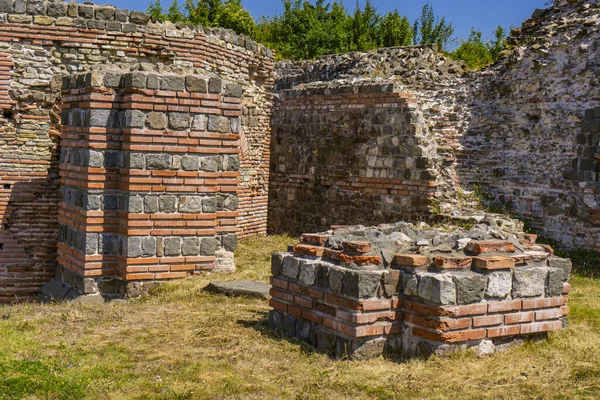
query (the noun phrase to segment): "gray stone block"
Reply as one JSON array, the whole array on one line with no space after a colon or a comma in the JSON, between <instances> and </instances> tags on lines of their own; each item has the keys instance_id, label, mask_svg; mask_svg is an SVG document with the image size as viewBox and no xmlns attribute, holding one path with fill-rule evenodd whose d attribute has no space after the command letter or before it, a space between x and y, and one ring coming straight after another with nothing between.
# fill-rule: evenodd
<instances>
[{"instance_id":1,"label":"gray stone block","mask_svg":"<svg viewBox=\"0 0 600 400\"><path fill-rule=\"evenodd\" d=\"M86 233L85 246L85 253L88 255L93 255L98 253L98 239L99 237L97 233Z\"/></svg>"},{"instance_id":2,"label":"gray stone block","mask_svg":"<svg viewBox=\"0 0 600 400\"><path fill-rule=\"evenodd\" d=\"M243 280L245 281L217 282L210 282L208 286L204 290L215 293L222 293L231 296L241 296L255 298L260 298L266 300L270 299L270 294L269 294L271 286L265 283Z\"/></svg>"},{"instance_id":3,"label":"gray stone block","mask_svg":"<svg viewBox=\"0 0 600 400\"><path fill-rule=\"evenodd\" d=\"M111 110L99 109L93 109L89 111L89 126L96 127L108 127L112 126L110 122Z\"/></svg>"},{"instance_id":4,"label":"gray stone block","mask_svg":"<svg viewBox=\"0 0 600 400\"><path fill-rule=\"evenodd\" d=\"M13 4L13 12L16 14L23 14L26 12L27 0L15 0Z\"/></svg>"},{"instance_id":5,"label":"gray stone block","mask_svg":"<svg viewBox=\"0 0 600 400\"><path fill-rule=\"evenodd\" d=\"M225 250L233 252L237 249L238 242L238 238L237 234L233 233L235 234L229 234L222 236L222 245Z\"/></svg>"},{"instance_id":6,"label":"gray stone block","mask_svg":"<svg viewBox=\"0 0 600 400\"><path fill-rule=\"evenodd\" d=\"M156 256L157 248L157 241L156 237L148 236L150 237L143 237L141 246L142 252L142 256L145 257L152 257Z\"/></svg>"},{"instance_id":7,"label":"gray stone block","mask_svg":"<svg viewBox=\"0 0 600 400\"><path fill-rule=\"evenodd\" d=\"M127 22L129 15L129 11L125 9L115 9L115 21L122 22Z\"/></svg>"},{"instance_id":8,"label":"gray stone block","mask_svg":"<svg viewBox=\"0 0 600 400\"><path fill-rule=\"evenodd\" d=\"M173 113L169 113L168 120L168 124L170 129L177 130L186 130L190 128L191 118L190 114L171 112Z\"/></svg>"},{"instance_id":9,"label":"gray stone block","mask_svg":"<svg viewBox=\"0 0 600 400\"><path fill-rule=\"evenodd\" d=\"M345 270L343 280L343 294L356 298L368 298L377 296L381 280L381 272Z\"/></svg>"},{"instance_id":10,"label":"gray stone block","mask_svg":"<svg viewBox=\"0 0 600 400\"><path fill-rule=\"evenodd\" d=\"M52 1L47 4L47 15L53 17L63 17L67 15L68 5L66 2L62 1Z\"/></svg>"},{"instance_id":11,"label":"gray stone block","mask_svg":"<svg viewBox=\"0 0 600 400\"><path fill-rule=\"evenodd\" d=\"M107 31L116 32L120 32L122 26L120 22L114 22L110 21L112 22L107 22L106 27Z\"/></svg>"},{"instance_id":12,"label":"gray stone block","mask_svg":"<svg viewBox=\"0 0 600 400\"><path fill-rule=\"evenodd\" d=\"M218 207L217 200L215 197L207 197L209 198L204 198L202 201L202 211L205 213L214 213L218 211Z\"/></svg>"},{"instance_id":13,"label":"gray stone block","mask_svg":"<svg viewBox=\"0 0 600 400\"><path fill-rule=\"evenodd\" d=\"M203 198L200 196L180 196L179 212L186 213L198 213L202 212L202 208Z\"/></svg>"},{"instance_id":14,"label":"gray stone block","mask_svg":"<svg viewBox=\"0 0 600 400\"><path fill-rule=\"evenodd\" d=\"M146 165L145 159L145 155L140 153L128 153L129 164L129 168L134 169L145 169Z\"/></svg>"},{"instance_id":15,"label":"gray stone block","mask_svg":"<svg viewBox=\"0 0 600 400\"><path fill-rule=\"evenodd\" d=\"M460 305L471 304L483 301L485 289L486 290L488 278L484 275L472 273L468 273L466 274L457 274L452 277L456 286L457 302Z\"/></svg>"},{"instance_id":16,"label":"gray stone block","mask_svg":"<svg viewBox=\"0 0 600 400\"><path fill-rule=\"evenodd\" d=\"M148 89L159 89L160 85L160 79L158 75L152 74L148 74L147 79L146 85ZM124 24L123 26L130 25L128 24ZM125 31L125 29L122 30Z\"/></svg>"},{"instance_id":17,"label":"gray stone block","mask_svg":"<svg viewBox=\"0 0 600 400\"><path fill-rule=\"evenodd\" d=\"M286 277L293 279L297 279L299 272L299 261L291 255L284 257L282 268L282 274Z\"/></svg>"},{"instance_id":18,"label":"gray stone block","mask_svg":"<svg viewBox=\"0 0 600 400\"><path fill-rule=\"evenodd\" d=\"M240 165L239 155L226 155L224 156L223 157L223 170L226 171L239 171Z\"/></svg>"},{"instance_id":19,"label":"gray stone block","mask_svg":"<svg viewBox=\"0 0 600 400\"><path fill-rule=\"evenodd\" d=\"M534 297L543 296L545 293L546 281L548 273L548 269L544 267L535 267L531 268L518 268L514 270L513 277L513 283L512 294L513 298Z\"/></svg>"},{"instance_id":20,"label":"gray stone block","mask_svg":"<svg viewBox=\"0 0 600 400\"><path fill-rule=\"evenodd\" d=\"M548 275L546 285L546 297L557 297L562 296L563 292L564 275L564 271L562 268L550 267L548 269Z\"/></svg>"},{"instance_id":21,"label":"gray stone block","mask_svg":"<svg viewBox=\"0 0 600 400\"><path fill-rule=\"evenodd\" d=\"M177 237L170 237L168 238L164 238L163 242L164 244L164 255L167 256L180 256L181 254L181 238Z\"/></svg>"},{"instance_id":22,"label":"gray stone block","mask_svg":"<svg viewBox=\"0 0 600 400\"><path fill-rule=\"evenodd\" d=\"M188 171L197 171L199 168L199 160L198 156L191 155L187 155L182 157L181 162L181 166L183 170Z\"/></svg>"},{"instance_id":23,"label":"gray stone block","mask_svg":"<svg viewBox=\"0 0 600 400\"><path fill-rule=\"evenodd\" d=\"M158 197L156 196L146 196L144 199L144 212L147 213L157 213L159 209L158 204Z\"/></svg>"},{"instance_id":24,"label":"gray stone block","mask_svg":"<svg viewBox=\"0 0 600 400\"><path fill-rule=\"evenodd\" d=\"M146 154L146 163L147 169L156 170L169 170L171 162L170 161L170 154Z\"/></svg>"},{"instance_id":25,"label":"gray stone block","mask_svg":"<svg viewBox=\"0 0 600 400\"><path fill-rule=\"evenodd\" d=\"M100 209L102 205L102 201L101 196L95 195L88 195L87 197L86 210L100 210Z\"/></svg>"},{"instance_id":26,"label":"gray stone block","mask_svg":"<svg viewBox=\"0 0 600 400\"><path fill-rule=\"evenodd\" d=\"M402 291L403 295L408 296L418 296L418 279L414 274L402 273L402 285L403 287Z\"/></svg>"},{"instance_id":27,"label":"gray stone block","mask_svg":"<svg viewBox=\"0 0 600 400\"><path fill-rule=\"evenodd\" d=\"M208 119L206 115L200 114L202 115L195 115L193 121L192 126L192 130L198 132L203 132L207 130L207 123Z\"/></svg>"},{"instance_id":28,"label":"gray stone block","mask_svg":"<svg viewBox=\"0 0 600 400\"><path fill-rule=\"evenodd\" d=\"M187 92L192 92L207 93L208 87L206 79L202 77L194 75L189 75L185 77L185 84Z\"/></svg>"},{"instance_id":29,"label":"gray stone block","mask_svg":"<svg viewBox=\"0 0 600 400\"><path fill-rule=\"evenodd\" d=\"M142 88L142 89L146 88L147 75L141 72L132 72L124 75L122 82L124 88Z\"/></svg>"},{"instance_id":30,"label":"gray stone block","mask_svg":"<svg viewBox=\"0 0 600 400\"><path fill-rule=\"evenodd\" d=\"M211 172L216 172L221 170L222 161L221 160L221 156L206 156L200 158L200 168L202 171Z\"/></svg>"},{"instance_id":31,"label":"gray stone block","mask_svg":"<svg viewBox=\"0 0 600 400\"><path fill-rule=\"evenodd\" d=\"M549 256L548 259L548 266L562 269L563 273L563 280L568 282L572 269L572 262L570 259L562 258L555 256Z\"/></svg>"},{"instance_id":32,"label":"gray stone block","mask_svg":"<svg viewBox=\"0 0 600 400\"><path fill-rule=\"evenodd\" d=\"M222 89L222 80L218 78L210 78L208 82L208 92L218 94L216 93L221 93Z\"/></svg>"},{"instance_id":33,"label":"gray stone block","mask_svg":"<svg viewBox=\"0 0 600 400\"><path fill-rule=\"evenodd\" d=\"M78 16L84 19L93 19L94 17L94 10L93 6L87 5L79 5L78 8Z\"/></svg>"},{"instance_id":34,"label":"gray stone block","mask_svg":"<svg viewBox=\"0 0 600 400\"><path fill-rule=\"evenodd\" d=\"M318 263L317 266L317 270L316 285L321 288L325 289L329 288L329 274L330 266L324 263Z\"/></svg>"},{"instance_id":35,"label":"gray stone block","mask_svg":"<svg viewBox=\"0 0 600 400\"><path fill-rule=\"evenodd\" d=\"M236 117L234 118L230 118L230 122L231 132L234 133L240 133L241 131L241 122L240 118Z\"/></svg>"},{"instance_id":36,"label":"gray stone block","mask_svg":"<svg viewBox=\"0 0 600 400\"><path fill-rule=\"evenodd\" d=\"M317 267L315 262L304 260L299 261L299 280L305 285L309 286L313 286L316 282L316 277Z\"/></svg>"},{"instance_id":37,"label":"gray stone block","mask_svg":"<svg viewBox=\"0 0 600 400\"><path fill-rule=\"evenodd\" d=\"M159 211L163 213L173 213L177 212L177 197L173 195L161 195L158 200L159 204Z\"/></svg>"},{"instance_id":38,"label":"gray stone block","mask_svg":"<svg viewBox=\"0 0 600 400\"><path fill-rule=\"evenodd\" d=\"M200 246L200 255L205 256L211 256L215 255L217 249L218 243L217 239L213 238L202 238Z\"/></svg>"},{"instance_id":39,"label":"gray stone block","mask_svg":"<svg viewBox=\"0 0 600 400\"><path fill-rule=\"evenodd\" d=\"M452 305L456 304L456 287L451 276L442 274L422 273L417 274L419 282L418 283L418 295L423 299L437 305Z\"/></svg>"},{"instance_id":40,"label":"gray stone block","mask_svg":"<svg viewBox=\"0 0 600 400\"><path fill-rule=\"evenodd\" d=\"M187 256L197 256L200 252L200 239L196 237L185 237L187 238L183 238L182 245L182 255Z\"/></svg>"},{"instance_id":41,"label":"gray stone block","mask_svg":"<svg viewBox=\"0 0 600 400\"><path fill-rule=\"evenodd\" d=\"M141 249L142 242L142 238L140 237L128 237L126 240L126 244L125 253L126 257L132 258L141 257L142 255L142 247Z\"/></svg>"},{"instance_id":42,"label":"gray stone block","mask_svg":"<svg viewBox=\"0 0 600 400\"><path fill-rule=\"evenodd\" d=\"M13 9L13 0L0 0L0 13L12 13Z\"/></svg>"},{"instance_id":43,"label":"gray stone block","mask_svg":"<svg viewBox=\"0 0 600 400\"><path fill-rule=\"evenodd\" d=\"M122 75L121 74L113 73L106 73L104 77L104 85L110 88L117 88L120 86L121 82Z\"/></svg>"},{"instance_id":44,"label":"gray stone block","mask_svg":"<svg viewBox=\"0 0 600 400\"><path fill-rule=\"evenodd\" d=\"M104 167L104 152L101 152L93 150L89 150L89 157L88 166L91 167L100 168Z\"/></svg>"},{"instance_id":45,"label":"gray stone block","mask_svg":"<svg viewBox=\"0 0 600 400\"><path fill-rule=\"evenodd\" d=\"M125 127L130 128L144 128L146 121L146 115L144 112L137 110L125 110L124 117Z\"/></svg>"},{"instance_id":46,"label":"gray stone block","mask_svg":"<svg viewBox=\"0 0 600 400\"><path fill-rule=\"evenodd\" d=\"M128 200L128 212L131 213L142 213L143 211L143 201L142 197L138 196L130 196Z\"/></svg>"},{"instance_id":47,"label":"gray stone block","mask_svg":"<svg viewBox=\"0 0 600 400\"><path fill-rule=\"evenodd\" d=\"M344 270L340 268L336 267L329 267L328 280L329 288L336 294L342 294L343 288Z\"/></svg>"},{"instance_id":48,"label":"gray stone block","mask_svg":"<svg viewBox=\"0 0 600 400\"><path fill-rule=\"evenodd\" d=\"M136 11L132 11L130 14L129 18L130 22L135 24L144 25L148 24L149 20L148 16L142 12Z\"/></svg>"},{"instance_id":49,"label":"gray stone block","mask_svg":"<svg viewBox=\"0 0 600 400\"><path fill-rule=\"evenodd\" d=\"M273 277L279 277L282 273L282 269L284 257L289 254L287 253L283 253L279 252L277 253L273 253L271 259L271 273Z\"/></svg>"},{"instance_id":50,"label":"gray stone block","mask_svg":"<svg viewBox=\"0 0 600 400\"><path fill-rule=\"evenodd\" d=\"M237 210L239 206L238 197L235 195L229 195L223 202L223 208L226 210L233 211Z\"/></svg>"},{"instance_id":51,"label":"gray stone block","mask_svg":"<svg viewBox=\"0 0 600 400\"><path fill-rule=\"evenodd\" d=\"M115 11L113 7L106 6L102 6L97 8L96 9L95 14L95 18L99 20L108 21L114 21L115 15Z\"/></svg>"},{"instance_id":52,"label":"gray stone block","mask_svg":"<svg viewBox=\"0 0 600 400\"><path fill-rule=\"evenodd\" d=\"M226 133L230 133L231 131L230 121L229 118L220 116L213 115L209 115L208 120L208 131L213 132Z\"/></svg>"},{"instance_id":53,"label":"gray stone block","mask_svg":"<svg viewBox=\"0 0 600 400\"><path fill-rule=\"evenodd\" d=\"M505 299L511 293L512 289L512 272L508 271L496 271L487 275L488 281L486 292L486 297L494 299Z\"/></svg>"},{"instance_id":54,"label":"gray stone block","mask_svg":"<svg viewBox=\"0 0 600 400\"><path fill-rule=\"evenodd\" d=\"M185 77L181 76L166 75L162 77L160 86L162 90L175 91L183 91L185 88Z\"/></svg>"},{"instance_id":55,"label":"gray stone block","mask_svg":"<svg viewBox=\"0 0 600 400\"><path fill-rule=\"evenodd\" d=\"M45 0L28 0L27 5L27 14L34 15L45 15L47 10L47 5Z\"/></svg>"},{"instance_id":56,"label":"gray stone block","mask_svg":"<svg viewBox=\"0 0 600 400\"><path fill-rule=\"evenodd\" d=\"M234 97L241 98L243 94L243 89L242 85L238 84L232 84L230 83L225 85L224 95L230 97Z\"/></svg>"}]
</instances>

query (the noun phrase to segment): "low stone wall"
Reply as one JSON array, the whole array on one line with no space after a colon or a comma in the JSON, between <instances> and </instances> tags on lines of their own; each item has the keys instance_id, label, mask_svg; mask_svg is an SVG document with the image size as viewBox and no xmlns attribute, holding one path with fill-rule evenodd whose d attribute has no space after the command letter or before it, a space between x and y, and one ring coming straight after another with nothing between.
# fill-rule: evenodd
<instances>
[{"instance_id":1,"label":"low stone wall","mask_svg":"<svg viewBox=\"0 0 600 400\"><path fill-rule=\"evenodd\" d=\"M500 226L478 225L469 230L442 230L402 223L379 226L375 228L340 228L321 234L304 234L291 253L275 253L272 258L271 325L291 336L305 340L323 350L360 359L376 356L384 352L398 352L406 356L425 356L475 348L481 355L510 347L533 335L561 329L569 310L567 305L571 261L553 256L550 246L535 244L535 236L519 233L515 226L497 219L485 219L488 224L500 222Z\"/></svg>"},{"instance_id":2,"label":"low stone wall","mask_svg":"<svg viewBox=\"0 0 600 400\"><path fill-rule=\"evenodd\" d=\"M391 83L365 81L353 86L341 85L337 86L317 85L279 92L272 119L273 131L269 219L269 229L271 233L290 232L298 234L305 230L322 230L334 225L363 223L376 224L396 219L400 216L415 218L426 216L438 185L435 169L436 144L427 133L423 117L412 94Z\"/></svg>"}]
</instances>

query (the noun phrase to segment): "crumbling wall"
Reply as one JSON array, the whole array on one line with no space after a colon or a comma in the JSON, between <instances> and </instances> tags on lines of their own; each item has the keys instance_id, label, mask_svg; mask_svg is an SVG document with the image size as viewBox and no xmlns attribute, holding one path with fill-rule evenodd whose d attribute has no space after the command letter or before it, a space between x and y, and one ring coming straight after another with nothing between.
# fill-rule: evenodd
<instances>
[{"instance_id":1,"label":"crumbling wall","mask_svg":"<svg viewBox=\"0 0 600 400\"><path fill-rule=\"evenodd\" d=\"M112 64L128 70L142 72L151 70L150 65L163 65L176 74L199 74L241 85L240 165L240 180L237 190L239 209L238 225L240 236L266 232L267 192L268 188L272 73L272 52L252 41L226 30L194 27L188 25L152 22L146 14L106 6L39 0L2 0L0 4L0 110L5 110L0 117L0 152L1 200L3 225L1 234L0 301L28 300L35 297L41 285L55 274L58 236L57 209L59 199L58 180L58 160L61 125L61 82L63 77L73 73L104 68ZM18 281L28 289L16 287Z\"/></svg>"}]
</instances>

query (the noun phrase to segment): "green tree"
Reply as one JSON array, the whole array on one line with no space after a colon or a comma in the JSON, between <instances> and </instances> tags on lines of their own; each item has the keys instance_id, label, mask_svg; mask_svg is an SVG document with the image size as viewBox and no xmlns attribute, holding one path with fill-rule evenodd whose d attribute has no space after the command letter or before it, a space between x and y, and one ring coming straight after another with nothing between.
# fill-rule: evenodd
<instances>
[{"instance_id":1,"label":"green tree","mask_svg":"<svg viewBox=\"0 0 600 400\"><path fill-rule=\"evenodd\" d=\"M156 19L164 20L165 18L164 9L163 11L162 5L160 0L155 0L151 3L150 3L146 11L146 12L151 18Z\"/></svg>"},{"instance_id":2,"label":"green tree","mask_svg":"<svg viewBox=\"0 0 600 400\"><path fill-rule=\"evenodd\" d=\"M234 30L237 34L244 34L250 36L254 36L256 29L256 23L251 15L241 4L241 0L227 0L222 6L218 8L215 19L212 23L212 25Z\"/></svg>"},{"instance_id":3,"label":"green tree","mask_svg":"<svg viewBox=\"0 0 600 400\"><path fill-rule=\"evenodd\" d=\"M428 4L425 4L422 9L422 13L418 20L415 21L413 27L415 44L429 44L436 43L440 52L441 52L454 32L454 27L451 23L447 23L444 17L436 16L432 6Z\"/></svg>"},{"instance_id":4,"label":"green tree","mask_svg":"<svg viewBox=\"0 0 600 400\"><path fill-rule=\"evenodd\" d=\"M394 11L387 14L381 19L378 32L379 42L379 46L384 47L409 46L412 42L413 38L413 31L407 17L401 17L397 10Z\"/></svg>"},{"instance_id":5,"label":"green tree","mask_svg":"<svg viewBox=\"0 0 600 400\"><path fill-rule=\"evenodd\" d=\"M364 9L361 8L358 0L356 2L356 8L353 17L349 19L350 37L351 41L350 48L356 51L362 51L374 49L378 47L378 29L380 18L375 8L371 3L370 0L367 0Z\"/></svg>"},{"instance_id":6,"label":"green tree","mask_svg":"<svg viewBox=\"0 0 600 400\"><path fill-rule=\"evenodd\" d=\"M488 45L489 50L491 55L494 62L497 61L500 53L503 49L505 40L507 35L506 30L502 26L498 25L498 26L494 32L494 38Z\"/></svg>"},{"instance_id":7,"label":"green tree","mask_svg":"<svg viewBox=\"0 0 600 400\"><path fill-rule=\"evenodd\" d=\"M186 21L196 25L209 26L214 26L214 22L219 11L219 9L222 5L221 0L186 0L185 7L187 12Z\"/></svg>"},{"instance_id":8,"label":"green tree","mask_svg":"<svg viewBox=\"0 0 600 400\"><path fill-rule=\"evenodd\" d=\"M467 40L462 41L461 45L452 53L453 58L457 59L464 60L467 66L472 69L480 69L487 66L493 62L489 47L482 41L482 32L471 28L471 33Z\"/></svg>"},{"instance_id":9,"label":"green tree","mask_svg":"<svg viewBox=\"0 0 600 400\"><path fill-rule=\"evenodd\" d=\"M166 18L168 20L175 23L183 21L185 17L179 5L178 0L173 0L173 2L167 11Z\"/></svg>"}]
</instances>

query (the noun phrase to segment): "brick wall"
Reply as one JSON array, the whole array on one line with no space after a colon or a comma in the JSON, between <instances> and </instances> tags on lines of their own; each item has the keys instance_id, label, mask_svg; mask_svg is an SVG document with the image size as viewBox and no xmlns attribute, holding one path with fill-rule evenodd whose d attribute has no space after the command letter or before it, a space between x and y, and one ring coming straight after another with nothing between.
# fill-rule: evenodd
<instances>
[{"instance_id":1,"label":"brick wall","mask_svg":"<svg viewBox=\"0 0 600 400\"><path fill-rule=\"evenodd\" d=\"M9 0L0 2L0 108L12 111L0 115L0 182L2 207L11 211L3 214L4 228L0 234L3 239L4 252L0 269L0 302L34 298L42 284L55 274L58 237L58 159L61 128L60 113L62 77L78 72L115 65L125 70L147 71L160 64L165 71L182 75L198 74L213 78L219 78L241 86L240 134L246 150L240 160L240 176L238 188L239 217L238 224L240 236L266 232L266 209L268 185L270 134L269 123L273 64L271 51L252 41L226 30L198 28L154 23L143 13L104 6L34 0L27 2ZM16 282L21 282L27 289L15 287Z\"/></svg>"},{"instance_id":2,"label":"brick wall","mask_svg":"<svg viewBox=\"0 0 600 400\"><path fill-rule=\"evenodd\" d=\"M436 194L437 175L434 169L435 144L428 135L414 97L390 84L369 84L351 86L286 90L279 92L279 99L275 106L272 121L273 134L269 214L269 228L271 232L293 232L326 230L330 225L373 224L395 220L415 218L426 214L431 197Z\"/></svg>"}]
</instances>

